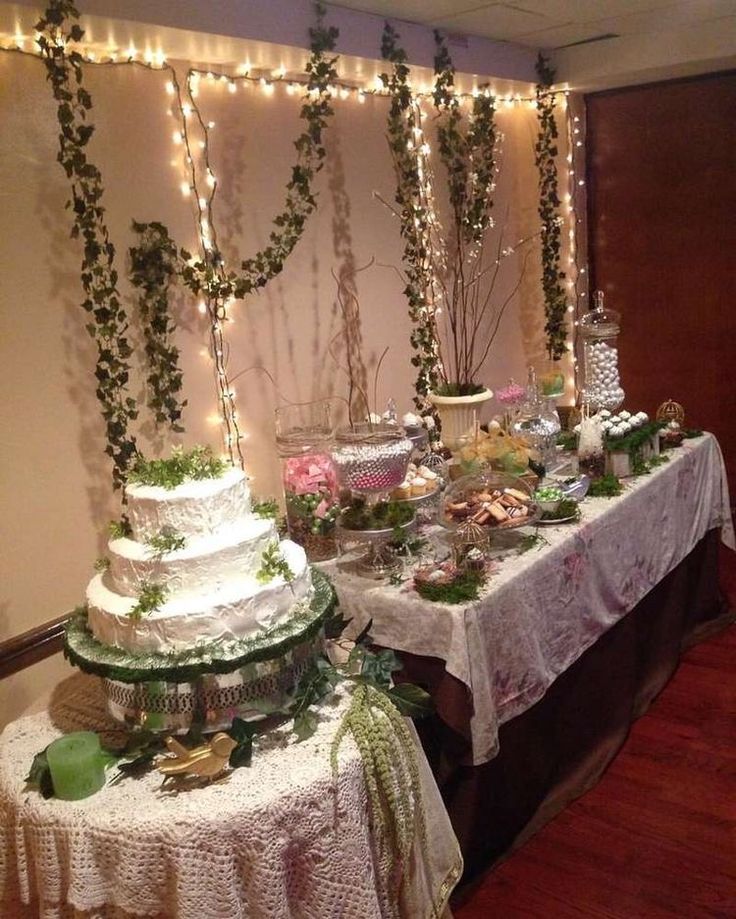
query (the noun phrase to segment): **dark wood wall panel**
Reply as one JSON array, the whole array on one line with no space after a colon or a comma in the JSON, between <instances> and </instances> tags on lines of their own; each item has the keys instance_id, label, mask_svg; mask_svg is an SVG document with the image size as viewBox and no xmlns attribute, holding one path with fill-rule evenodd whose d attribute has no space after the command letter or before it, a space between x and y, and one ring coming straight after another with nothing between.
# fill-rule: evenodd
<instances>
[{"instance_id":1,"label":"dark wood wall panel","mask_svg":"<svg viewBox=\"0 0 736 919\"><path fill-rule=\"evenodd\" d=\"M732 494L736 494L736 72L691 80L668 82L590 95L586 98L591 279L605 292L608 304L623 313L620 358L627 408L651 411L664 399L673 398L685 405L689 424L713 431L718 436L726 456Z\"/></svg>"}]
</instances>

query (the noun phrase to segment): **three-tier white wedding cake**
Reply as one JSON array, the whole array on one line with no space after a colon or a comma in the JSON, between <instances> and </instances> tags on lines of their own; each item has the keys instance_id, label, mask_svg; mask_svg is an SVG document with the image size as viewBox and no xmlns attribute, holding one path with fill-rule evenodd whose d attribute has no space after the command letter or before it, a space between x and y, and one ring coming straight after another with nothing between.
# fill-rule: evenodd
<instances>
[{"instance_id":1,"label":"three-tier white wedding cake","mask_svg":"<svg viewBox=\"0 0 736 919\"><path fill-rule=\"evenodd\" d=\"M114 539L109 542L109 569L95 576L87 588L89 624L93 635L101 642L132 651L178 651L206 641L242 639L287 620L295 603L309 598L312 584L304 550L288 540L280 541L272 518L260 518L251 512L249 488L243 471L231 467L218 478L186 481L172 489L149 485L131 485L126 489L131 536ZM141 586L153 584L161 589L162 603L143 617L135 613ZM266 551L281 556L290 575L277 574L270 578L259 577ZM163 535L177 541L179 547L167 552L156 551L156 539Z\"/></svg>"},{"instance_id":2,"label":"three-tier white wedding cake","mask_svg":"<svg viewBox=\"0 0 736 919\"><path fill-rule=\"evenodd\" d=\"M221 729L236 716L253 719L286 707L301 678L324 650L324 626L335 605L334 592L325 576L311 570L302 547L279 537L271 508L253 507L245 473L214 458L208 448L198 447L187 453L177 449L169 460L137 460L126 485L126 517L114 526L107 553L87 589L87 602L66 626L65 653L79 668L102 677L110 712L119 721L156 730L183 731L196 723L208 729Z\"/></svg>"}]
</instances>

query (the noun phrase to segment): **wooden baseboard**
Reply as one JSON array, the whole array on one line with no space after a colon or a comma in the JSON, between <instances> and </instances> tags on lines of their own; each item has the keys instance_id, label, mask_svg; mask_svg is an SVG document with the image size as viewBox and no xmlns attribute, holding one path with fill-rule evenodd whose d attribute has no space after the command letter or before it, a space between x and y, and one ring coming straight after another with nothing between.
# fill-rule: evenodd
<instances>
[{"instance_id":1,"label":"wooden baseboard","mask_svg":"<svg viewBox=\"0 0 736 919\"><path fill-rule=\"evenodd\" d=\"M68 618L67 614L10 639L0 642L0 679L7 677L48 657L61 650L64 626Z\"/></svg>"}]
</instances>

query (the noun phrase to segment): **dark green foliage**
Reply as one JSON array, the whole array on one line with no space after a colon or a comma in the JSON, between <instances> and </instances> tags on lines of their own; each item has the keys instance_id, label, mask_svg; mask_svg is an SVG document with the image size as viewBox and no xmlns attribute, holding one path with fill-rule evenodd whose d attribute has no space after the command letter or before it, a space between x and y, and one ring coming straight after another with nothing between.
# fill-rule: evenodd
<instances>
[{"instance_id":1,"label":"dark green foliage","mask_svg":"<svg viewBox=\"0 0 736 919\"><path fill-rule=\"evenodd\" d=\"M257 732L257 726L238 717L236 717L227 733L237 742L237 746L232 750L229 760L229 764L231 768L247 767L251 766L253 746L253 740Z\"/></svg>"},{"instance_id":2,"label":"dark green foliage","mask_svg":"<svg viewBox=\"0 0 736 919\"><path fill-rule=\"evenodd\" d=\"M102 202L103 186L101 172L88 158L87 146L94 132L94 125L89 122L89 113L92 107L91 95L83 86L82 56L69 48L70 43L80 41L85 33L75 21L80 15L71 0L50 0L48 8L35 26L38 36L37 41L57 107L59 150L57 157L70 183L71 195L67 205L72 215L72 238L81 240L83 247L81 281L84 292L83 308L90 318L85 327L97 346L96 394L105 423L107 443L105 450L113 462L113 486L119 489L124 482L126 472L136 453L135 438L129 432L129 425L138 415L135 400L128 395L131 349L127 338L128 322L118 289L118 274L114 266L115 250L109 236Z\"/></svg>"},{"instance_id":3,"label":"dark green foliage","mask_svg":"<svg viewBox=\"0 0 736 919\"><path fill-rule=\"evenodd\" d=\"M427 412L426 395L441 383L437 362L438 334L433 308L428 299L428 293L431 289L430 254L421 228L427 225L430 215L423 197L416 159L408 147L414 141L414 129L419 127L419 117L412 99L406 53L398 44L398 32L386 21L382 37L381 56L392 64L391 74L381 73L380 78L389 91L390 103L387 127L387 139L394 166L396 178L395 200L400 220L400 233L405 245L402 257L406 279L404 293L407 298L412 328L409 342L416 353L410 360L417 369L415 407L421 412Z\"/></svg>"},{"instance_id":4,"label":"dark green foliage","mask_svg":"<svg viewBox=\"0 0 736 919\"><path fill-rule=\"evenodd\" d=\"M592 480L587 493L588 497L615 497L621 494L623 487L619 479L613 475L609 474L597 479Z\"/></svg>"},{"instance_id":5,"label":"dark green foliage","mask_svg":"<svg viewBox=\"0 0 736 919\"><path fill-rule=\"evenodd\" d=\"M110 566L110 560L107 556L102 556L95 560L94 566L95 570L102 573L108 570Z\"/></svg>"},{"instance_id":6,"label":"dark green foliage","mask_svg":"<svg viewBox=\"0 0 736 919\"><path fill-rule=\"evenodd\" d=\"M47 747L43 750L35 755L30 768L29 773L25 780L30 785L37 787L43 798L47 799L53 796L54 792L50 768L48 764L47 753Z\"/></svg>"},{"instance_id":7,"label":"dark green foliage","mask_svg":"<svg viewBox=\"0 0 736 919\"><path fill-rule=\"evenodd\" d=\"M197 445L189 451L185 451L181 448L174 448L169 459L148 460L139 454L127 478L128 484L156 486L170 490L180 485L185 481L219 478L228 467L227 462L213 456L210 446Z\"/></svg>"},{"instance_id":8,"label":"dark green foliage","mask_svg":"<svg viewBox=\"0 0 736 919\"><path fill-rule=\"evenodd\" d=\"M182 388L182 372L179 365L179 349L173 344L174 323L169 313L169 291L177 270L177 247L163 224L155 222L145 224L133 222L132 228L139 236L139 244L129 250L131 283L139 290L138 307L145 340L145 351L148 365L147 380L148 386L147 401L157 424L168 423L174 432L184 432L180 419L187 401L180 401L179 394Z\"/></svg>"},{"instance_id":9,"label":"dark green foliage","mask_svg":"<svg viewBox=\"0 0 736 919\"><path fill-rule=\"evenodd\" d=\"M566 335L565 320L567 304L563 286L565 274L560 268L561 234L560 204L556 161L558 130L554 112L555 106L555 94L549 91L556 73L547 60L540 52L537 61L536 68L539 81L536 87L537 112L539 132L535 148L535 162L539 172L539 201L538 212L542 222L541 241L542 269L542 284L545 308L547 347L550 358L559 359L566 353Z\"/></svg>"}]
</instances>

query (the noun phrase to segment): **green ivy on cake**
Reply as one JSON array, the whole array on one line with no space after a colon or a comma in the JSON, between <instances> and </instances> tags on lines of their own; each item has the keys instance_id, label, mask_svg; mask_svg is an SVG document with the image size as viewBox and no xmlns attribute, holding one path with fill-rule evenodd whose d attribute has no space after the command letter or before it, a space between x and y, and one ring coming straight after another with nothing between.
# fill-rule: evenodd
<instances>
[{"instance_id":1,"label":"green ivy on cake","mask_svg":"<svg viewBox=\"0 0 736 919\"><path fill-rule=\"evenodd\" d=\"M135 485L155 486L170 490L189 480L217 479L229 468L227 463L220 458L213 456L211 447L198 445L186 452L180 447L173 448L171 457L167 459L155 459L149 460L139 455L127 477L127 485Z\"/></svg>"}]
</instances>

